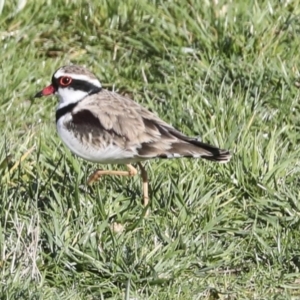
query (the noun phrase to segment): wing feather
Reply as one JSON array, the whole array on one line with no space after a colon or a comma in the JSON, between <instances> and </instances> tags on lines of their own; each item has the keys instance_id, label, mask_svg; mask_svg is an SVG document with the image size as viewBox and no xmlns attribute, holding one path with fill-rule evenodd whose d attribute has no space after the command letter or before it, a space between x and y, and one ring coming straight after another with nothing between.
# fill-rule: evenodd
<instances>
[{"instance_id":1,"label":"wing feather","mask_svg":"<svg viewBox=\"0 0 300 300\"><path fill-rule=\"evenodd\" d=\"M86 118L85 122L90 123L90 128L97 127L97 130L91 130L99 135L105 131L106 139L110 139L106 136L109 134L112 141L117 144L120 148L132 151L135 157L141 159L148 159L158 157L164 158L179 157L202 157L208 159L223 162L230 160L230 155L228 151L203 143L195 139L186 136L137 103L130 99L106 90L101 90L101 92L90 96L81 101L74 109L72 113L74 120L79 119L75 116L80 116L85 109L91 114L90 121Z\"/></svg>"}]
</instances>

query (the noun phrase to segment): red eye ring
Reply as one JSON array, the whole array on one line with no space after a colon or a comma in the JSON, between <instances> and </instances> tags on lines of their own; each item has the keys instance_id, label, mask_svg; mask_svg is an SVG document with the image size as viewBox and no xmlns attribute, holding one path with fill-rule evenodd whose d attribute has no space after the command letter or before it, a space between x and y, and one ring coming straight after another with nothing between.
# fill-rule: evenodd
<instances>
[{"instance_id":1,"label":"red eye ring","mask_svg":"<svg viewBox=\"0 0 300 300\"><path fill-rule=\"evenodd\" d=\"M60 85L64 87L65 87L71 84L72 80L72 78L68 76L62 76L61 78L60 76L59 83Z\"/></svg>"}]
</instances>

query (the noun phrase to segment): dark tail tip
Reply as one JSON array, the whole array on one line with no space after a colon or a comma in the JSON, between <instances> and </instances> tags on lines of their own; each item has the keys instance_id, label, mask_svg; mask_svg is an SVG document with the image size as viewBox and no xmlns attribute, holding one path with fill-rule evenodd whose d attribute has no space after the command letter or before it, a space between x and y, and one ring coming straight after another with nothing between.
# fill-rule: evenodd
<instances>
[{"instance_id":1,"label":"dark tail tip","mask_svg":"<svg viewBox=\"0 0 300 300\"><path fill-rule=\"evenodd\" d=\"M231 157L231 155L229 151L227 150L221 149L215 146L195 140L190 140L189 142L194 145L203 149L207 151L207 153L201 155L201 157L208 160L217 162L221 163L225 163L230 161Z\"/></svg>"},{"instance_id":2,"label":"dark tail tip","mask_svg":"<svg viewBox=\"0 0 300 300\"><path fill-rule=\"evenodd\" d=\"M219 149L216 151L214 151L212 156L209 156L203 155L202 158L212 161L218 162L221 163L226 163L230 161L231 157L231 156L230 152L226 150Z\"/></svg>"}]
</instances>

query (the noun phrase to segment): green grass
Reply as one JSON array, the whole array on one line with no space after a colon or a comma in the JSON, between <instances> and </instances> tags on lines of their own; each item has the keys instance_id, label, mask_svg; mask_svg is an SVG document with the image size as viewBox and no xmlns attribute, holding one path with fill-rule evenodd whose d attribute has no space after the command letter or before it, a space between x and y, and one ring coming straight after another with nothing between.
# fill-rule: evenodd
<instances>
[{"instance_id":1,"label":"green grass","mask_svg":"<svg viewBox=\"0 0 300 300\"><path fill-rule=\"evenodd\" d=\"M39 0L25 2L17 9L19 1L5 1L0 20L1 55L0 90L1 155L0 160L1 183L0 189L0 299L294 299L300 299L300 203L300 145L299 81L300 41L300 8L297 1L252 1L144 0L54 1ZM73 156L62 144L56 133L54 117L56 98L44 98L31 102L32 96L49 82L53 73L58 67L70 63L84 64L96 73L106 88L126 93L190 136L201 136L203 140L231 150L234 156L230 164L220 165L200 160L155 160L147 163L151 185L151 215L145 219L141 198L141 183L139 178L121 178L105 177L91 188L85 186L85 179L97 166ZM124 230L116 230L116 223Z\"/></svg>"}]
</instances>

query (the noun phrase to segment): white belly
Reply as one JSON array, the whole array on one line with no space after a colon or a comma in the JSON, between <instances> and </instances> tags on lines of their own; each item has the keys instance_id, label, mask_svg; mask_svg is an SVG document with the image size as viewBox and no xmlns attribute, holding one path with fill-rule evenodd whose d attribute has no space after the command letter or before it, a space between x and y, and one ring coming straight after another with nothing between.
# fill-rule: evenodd
<instances>
[{"instance_id":1,"label":"white belly","mask_svg":"<svg viewBox=\"0 0 300 300\"><path fill-rule=\"evenodd\" d=\"M102 147L99 145L95 145L91 143L92 139L85 143L83 143L70 131L66 129L63 123L64 118L60 118L57 123L57 130L60 137L65 144L73 153L86 160L103 164L126 164L134 162L140 159L134 159L135 151L131 151L122 149L112 144Z\"/></svg>"}]
</instances>

